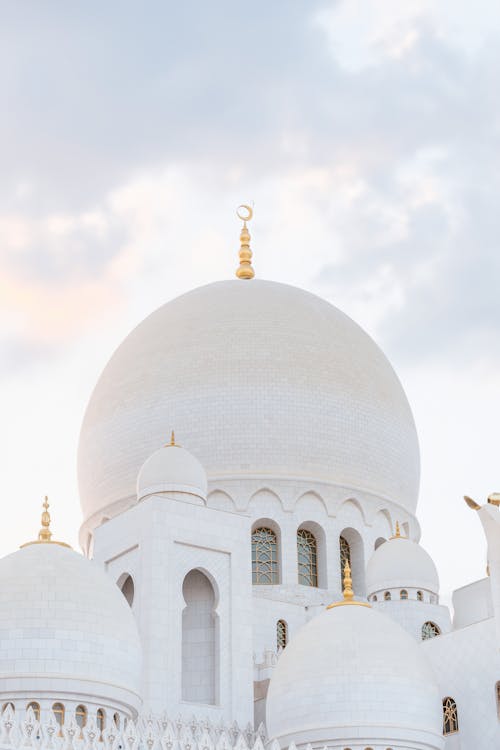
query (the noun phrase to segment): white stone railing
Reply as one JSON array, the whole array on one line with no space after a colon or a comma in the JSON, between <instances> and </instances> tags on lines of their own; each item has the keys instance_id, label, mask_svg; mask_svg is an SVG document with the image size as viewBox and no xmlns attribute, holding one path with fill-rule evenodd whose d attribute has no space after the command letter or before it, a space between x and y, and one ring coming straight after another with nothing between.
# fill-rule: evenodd
<instances>
[{"instance_id":1,"label":"white stone railing","mask_svg":"<svg viewBox=\"0 0 500 750\"><path fill-rule=\"evenodd\" d=\"M64 724L60 726L51 711L47 722L39 722L32 708L17 713L9 704L0 717L0 750L18 750L29 747L35 750L264 750L265 732L263 725L255 732L249 724L243 731L236 723L228 727L222 724L214 725L208 721L194 719L188 720L180 719L173 721L165 716L158 718L153 716L139 717L137 721L127 720L122 728L118 728L113 720L101 732L96 715L89 714L86 725L81 728L74 715L66 716ZM279 750L279 745L273 743L269 750Z\"/></svg>"}]
</instances>

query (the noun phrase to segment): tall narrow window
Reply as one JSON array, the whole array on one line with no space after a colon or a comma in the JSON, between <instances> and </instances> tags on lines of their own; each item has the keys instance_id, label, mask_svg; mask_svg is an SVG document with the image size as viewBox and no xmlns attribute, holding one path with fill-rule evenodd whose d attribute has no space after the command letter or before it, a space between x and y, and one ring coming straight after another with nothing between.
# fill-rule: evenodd
<instances>
[{"instance_id":1,"label":"tall narrow window","mask_svg":"<svg viewBox=\"0 0 500 750\"><path fill-rule=\"evenodd\" d=\"M443 734L447 735L458 732L458 716L456 703L453 698L449 697L443 698Z\"/></svg>"},{"instance_id":2,"label":"tall narrow window","mask_svg":"<svg viewBox=\"0 0 500 750\"><path fill-rule=\"evenodd\" d=\"M423 592L421 591L417 591L417 600L419 601L423 601Z\"/></svg>"},{"instance_id":3,"label":"tall narrow window","mask_svg":"<svg viewBox=\"0 0 500 750\"><path fill-rule=\"evenodd\" d=\"M386 601L390 601L391 599L391 593L388 591L387 590L384 594L384 600Z\"/></svg>"},{"instance_id":4,"label":"tall narrow window","mask_svg":"<svg viewBox=\"0 0 500 750\"><path fill-rule=\"evenodd\" d=\"M277 620L277 650L279 651L284 649L288 642L288 638L287 623L283 620Z\"/></svg>"},{"instance_id":5,"label":"tall narrow window","mask_svg":"<svg viewBox=\"0 0 500 750\"><path fill-rule=\"evenodd\" d=\"M497 715L500 720L500 682L497 682L495 688L496 695L497 709Z\"/></svg>"},{"instance_id":6,"label":"tall narrow window","mask_svg":"<svg viewBox=\"0 0 500 750\"><path fill-rule=\"evenodd\" d=\"M52 711L57 722L60 727L64 726L65 710L64 705L59 702L53 704ZM59 731L59 736L62 736L61 728Z\"/></svg>"},{"instance_id":7,"label":"tall narrow window","mask_svg":"<svg viewBox=\"0 0 500 750\"><path fill-rule=\"evenodd\" d=\"M440 635L441 632L439 628L434 622L428 621L423 624L421 633L422 635L422 640L430 639Z\"/></svg>"},{"instance_id":8,"label":"tall narrow window","mask_svg":"<svg viewBox=\"0 0 500 750\"><path fill-rule=\"evenodd\" d=\"M40 719L40 705L36 702L30 702L27 706L27 710L31 708L33 710L36 720L39 721Z\"/></svg>"},{"instance_id":9,"label":"tall narrow window","mask_svg":"<svg viewBox=\"0 0 500 750\"><path fill-rule=\"evenodd\" d=\"M278 584L278 561L277 538L275 533L271 528L262 527L254 530L252 534L252 583L258 585Z\"/></svg>"},{"instance_id":10,"label":"tall narrow window","mask_svg":"<svg viewBox=\"0 0 500 750\"><path fill-rule=\"evenodd\" d=\"M191 702L214 705L217 701L217 692L216 688L218 655L217 618L215 611L215 593L211 582L205 574L196 569L190 571L184 579L182 591L186 606L182 614L182 699Z\"/></svg>"},{"instance_id":11,"label":"tall narrow window","mask_svg":"<svg viewBox=\"0 0 500 750\"><path fill-rule=\"evenodd\" d=\"M97 711L97 716L96 714L97 721L97 725L99 732L99 741L103 742L103 737L102 732L104 731L105 725L105 713L103 709L99 708Z\"/></svg>"},{"instance_id":12,"label":"tall narrow window","mask_svg":"<svg viewBox=\"0 0 500 750\"><path fill-rule=\"evenodd\" d=\"M315 536L309 531L305 529L300 529L297 533L298 574L298 580L299 584L315 587L318 585L317 558L317 544Z\"/></svg>"},{"instance_id":13,"label":"tall narrow window","mask_svg":"<svg viewBox=\"0 0 500 750\"><path fill-rule=\"evenodd\" d=\"M120 729L120 716L118 712L115 712L113 716L113 719L117 729Z\"/></svg>"},{"instance_id":14,"label":"tall narrow window","mask_svg":"<svg viewBox=\"0 0 500 750\"><path fill-rule=\"evenodd\" d=\"M78 725L82 730L86 726L87 720L87 711L86 707L82 705L78 705L75 712L75 717Z\"/></svg>"},{"instance_id":15,"label":"tall narrow window","mask_svg":"<svg viewBox=\"0 0 500 750\"><path fill-rule=\"evenodd\" d=\"M339 539L340 543L340 567L341 587L343 590L343 584L344 570L347 562L352 569L350 546L346 539L341 535Z\"/></svg>"},{"instance_id":16,"label":"tall narrow window","mask_svg":"<svg viewBox=\"0 0 500 750\"><path fill-rule=\"evenodd\" d=\"M403 590L400 591L400 599L403 600L408 600L408 591L403 589Z\"/></svg>"}]
</instances>

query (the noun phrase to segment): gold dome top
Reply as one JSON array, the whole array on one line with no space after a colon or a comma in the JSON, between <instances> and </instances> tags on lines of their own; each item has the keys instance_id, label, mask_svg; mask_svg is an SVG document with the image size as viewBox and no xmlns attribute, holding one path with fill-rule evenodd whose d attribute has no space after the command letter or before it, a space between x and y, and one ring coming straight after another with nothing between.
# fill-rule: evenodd
<instances>
[{"instance_id":1,"label":"gold dome top","mask_svg":"<svg viewBox=\"0 0 500 750\"><path fill-rule=\"evenodd\" d=\"M247 221L251 220L253 216L253 209L245 204L241 204L236 211L238 217L243 221L243 226L240 235L240 245L239 256L240 264L236 272L236 276L241 279L250 279L254 278L255 274L254 270L251 264L252 256L252 252L250 248L250 234L247 227Z\"/></svg>"},{"instance_id":2,"label":"gold dome top","mask_svg":"<svg viewBox=\"0 0 500 750\"><path fill-rule=\"evenodd\" d=\"M344 569L344 576L343 581L344 585L343 596L343 600L331 604L327 606L328 610L339 606L350 605L355 605L367 607L371 607L368 603L354 600L354 593L352 587L351 569L348 561L347 560Z\"/></svg>"},{"instance_id":3,"label":"gold dome top","mask_svg":"<svg viewBox=\"0 0 500 750\"><path fill-rule=\"evenodd\" d=\"M48 496L44 496L43 509L41 516L41 527L38 534L38 539L21 545L21 548L31 545L44 543L51 544L55 544L66 547L71 548L69 544L63 542L52 540L52 533L50 529L51 517L48 511L49 505Z\"/></svg>"}]
</instances>

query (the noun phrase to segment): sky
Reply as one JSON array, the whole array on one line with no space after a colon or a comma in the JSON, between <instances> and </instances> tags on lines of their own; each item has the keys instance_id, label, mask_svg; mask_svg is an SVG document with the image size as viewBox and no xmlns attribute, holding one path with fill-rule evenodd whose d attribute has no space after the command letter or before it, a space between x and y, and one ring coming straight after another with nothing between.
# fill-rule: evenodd
<instances>
[{"instance_id":1,"label":"sky","mask_svg":"<svg viewBox=\"0 0 500 750\"><path fill-rule=\"evenodd\" d=\"M0 554L7 554L37 534L42 495L50 495L54 535L76 546L80 515L76 473L76 451L83 412L97 377L111 354L130 329L162 303L194 287L234 275L240 227L234 209L241 203L253 203L252 244L257 276L304 287L340 307L374 337L396 369L412 405L420 440L423 472L418 510L423 544L437 562L445 602L453 589L484 576L486 549L479 521L463 502L464 493L483 503L490 492L500 491L499 428L500 420L500 204L500 8L489 0L329 0L182 1L69 3L30 0L4 3L0 12L0 90L3 100L0 130L0 448L3 459L3 521L0 527Z\"/></svg>"}]
</instances>

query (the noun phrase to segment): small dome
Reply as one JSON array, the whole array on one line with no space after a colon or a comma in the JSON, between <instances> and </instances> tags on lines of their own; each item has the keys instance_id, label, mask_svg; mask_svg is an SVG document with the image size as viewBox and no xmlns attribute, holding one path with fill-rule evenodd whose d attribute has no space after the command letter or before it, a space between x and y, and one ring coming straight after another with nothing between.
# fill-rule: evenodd
<instances>
[{"instance_id":1,"label":"small dome","mask_svg":"<svg viewBox=\"0 0 500 750\"><path fill-rule=\"evenodd\" d=\"M137 480L137 496L139 500L149 495L172 491L188 493L206 499L207 491L207 476L202 464L186 449L172 442L156 451L145 461L140 470Z\"/></svg>"},{"instance_id":2,"label":"small dome","mask_svg":"<svg viewBox=\"0 0 500 750\"><path fill-rule=\"evenodd\" d=\"M1 694L4 699L15 699L16 695L28 692L33 696L51 695L55 698L73 700L75 696L100 696L102 701L132 715L140 708L141 647L135 619L120 590L98 565L70 549L54 543L34 543L0 560L0 676Z\"/></svg>"},{"instance_id":3,"label":"small dome","mask_svg":"<svg viewBox=\"0 0 500 750\"><path fill-rule=\"evenodd\" d=\"M267 703L267 725L270 739L277 739L283 748L293 741L301 747L311 742L315 748L325 745L358 746L357 741L362 736L363 744L397 748L411 746L406 742L418 740L428 748L442 748L442 713L440 696L430 667L415 640L392 620L368 606L337 606L320 614L304 626L284 649L270 682Z\"/></svg>"},{"instance_id":4,"label":"small dome","mask_svg":"<svg viewBox=\"0 0 500 750\"><path fill-rule=\"evenodd\" d=\"M404 537L394 537L378 547L368 562L366 572L366 588L369 596L382 590L398 588L414 588L427 590L436 595L439 591L439 580L436 567L430 555L418 544Z\"/></svg>"}]
</instances>

